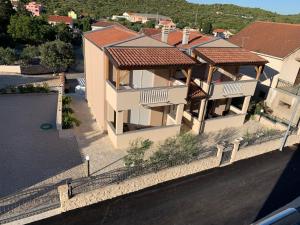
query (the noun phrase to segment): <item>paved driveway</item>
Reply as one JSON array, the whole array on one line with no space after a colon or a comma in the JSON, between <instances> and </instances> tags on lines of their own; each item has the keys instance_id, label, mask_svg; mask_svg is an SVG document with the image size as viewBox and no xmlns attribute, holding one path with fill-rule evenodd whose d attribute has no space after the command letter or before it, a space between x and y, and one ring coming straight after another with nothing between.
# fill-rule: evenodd
<instances>
[{"instance_id":1,"label":"paved driveway","mask_svg":"<svg viewBox=\"0 0 300 225\"><path fill-rule=\"evenodd\" d=\"M58 133L55 129L47 130L41 130L39 126L43 123L50 123L55 125L56 115L57 94L23 94L18 95L0 95L0 175L0 197L12 193L16 191L33 185L55 175L82 163L81 158L75 139L59 139Z\"/></svg>"}]
</instances>

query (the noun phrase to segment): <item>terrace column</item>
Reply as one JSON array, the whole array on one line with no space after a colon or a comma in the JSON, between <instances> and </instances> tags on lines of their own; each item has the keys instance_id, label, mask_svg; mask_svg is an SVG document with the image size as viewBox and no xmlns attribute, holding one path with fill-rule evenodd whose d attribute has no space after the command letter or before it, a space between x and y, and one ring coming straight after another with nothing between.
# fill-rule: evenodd
<instances>
[{"instance_id":1,"label":"terrace column","mask_svg":"<svg viewBox=\"0 0 300 225\"><path fill-rule=\"evenodd\" d=\"M184 104L179 104L177 106L176 115L176 119L175 119L176 121L176 125L180 125L182 121L182 119L184 108Z\"/></svg>"},{"instance_id":2,"label":"terrace column","mask_svg":"<svg viewBox=\"0 0 300 225\"><path fill-rule=\"evenodd\" d=\"M115 130L117 135L120 134L124 133L123 132L123 111L117 111L116 114L116 121Z\"/></svg>"},{"instance_id":3,"label":"terrace column","mask_svg":"<svg viewBox=\"0 0 300 225\"><path fill-rule=\"evenodd\" d=\"M244 99L244 100L242 108L242 114L246 114L250 103L251 97L252 96L246 96Z\"/></svg>"}]
</instances>

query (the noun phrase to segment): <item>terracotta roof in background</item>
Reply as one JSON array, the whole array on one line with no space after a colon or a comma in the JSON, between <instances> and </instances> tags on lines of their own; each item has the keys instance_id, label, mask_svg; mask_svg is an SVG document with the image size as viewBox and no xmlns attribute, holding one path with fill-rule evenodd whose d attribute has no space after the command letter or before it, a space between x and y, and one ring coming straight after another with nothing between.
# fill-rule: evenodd
<instances>
[{"instance_id":1,"label":"terracotta roof in background","mask_svg":"<svg viewBox=\"0 0 300 225\"><path fill-rule=\"evenodd\" d=\"M146 36L150 36L155 35L161 33L161 29L151 28L142 28L139 33L145 34Z\"/></svg>"},{"instance_id":2,"label":"terracotta roof in background","mask_svg":"<svg viewBox=\"0 0 300 225\"><path fill-rule=\"evenodd\" d=\"M211 40L215 38L213 37L204 35L197 31L190 31L189 42L188 44L184 45L180 44L182 43L183 32L180 30L176 30L174 31L170 31L168 38L168 44L173 46L185 48L189 48ZM161 40L161 33L152 36L154 39Z\"/></svg>"},{"instance_id":3,"label":"terracotta roof in background","mask_svg":"<svg viewBox=\"0 0 300 225\"><path fill-rule=\"evenodd\" d=\"M261 57L257 55L256 54L242 48L232 47L233 48L207 47L199 47L194 50L196 54L207 62L210 63L214 65L234 64L245 65L263 65L267 63L268 63L268 61Z\"/></svg>"},{"instance_id":4,"label":"terracotta roof in background","mask_svg":"<svg viewBox=\"0 0 300 225\"><path fill-rule=\"evenodd\" d=\"M48 21L53 22L59 23L62 22L60 23L70 24L74 21L73 20L71 17L65 16L52 15L48 16Z\"/></svg>"},{"instance_id":5,"label":"terracotta roof in background","mask_svg":"<svg viewBox=\"0 0 300 225\"><path fill-rule=\"evenodd\" d=\"M131 69L148 68L148 69L152 68L173 66L188 67L197 63L190 57L176 48L170 47L142 47L138 48L130 47L110 47L106 49L108 54L112 59L115 66L121 69Z\"/></svg>"},{"instance_id":6,"label":"terracotta roof in background","mask_svg":"<svg viewBox=\"0 0 300 225\"><path fill-rule=\"evenodd\" d=\"M119 42L128 40L138 35L137 33L126 28L125 28L118 26L113 26L111 27L106 28L99 30L93 31L85 33L84 36L86 38L90 41L92 42L99 47L105 47L105 46Z\"/></svg>"},{"instance_id":7,"label":"terracotta roof in background","mask_svg":"<svg viewBox=\"0 0 300 225\"><path fill-rule=\"evenodd\" d=\"M106 27L114 25L117 25L122 26L122 25L116 22L110 21L101 20L99 21L98 21L92 24L91 26Z\"/></svg>"},{"instance_id":8,"label":"terracotta roof in background","mask_svg":"<svg viewBox=\"0 0 300 225\"><path fill-rule=\"evenodd\" d=\"M213 32L220 33L226 32L225 31L225 29L216 29L214 30L213 31Z\"/></svg>"},{"instance_id":9,"label":"terracotta roof in background","mask_svg":"<svg viewBox=\"0 0 300 225\"><path fill-rule=\"evenodd\" d=\"M262 22L258 21L253 23L249 25L238 33L230 38L229 41L241 47L245 48L249 50L281 58L284 58L300 47L300 24L275 23L269 22Z\"/></svg>"}]
</instances>

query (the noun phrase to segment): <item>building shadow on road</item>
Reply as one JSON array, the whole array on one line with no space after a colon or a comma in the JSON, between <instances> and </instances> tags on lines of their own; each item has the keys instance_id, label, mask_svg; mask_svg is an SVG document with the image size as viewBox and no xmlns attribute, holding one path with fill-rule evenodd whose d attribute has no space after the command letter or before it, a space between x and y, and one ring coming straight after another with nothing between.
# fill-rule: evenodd
<instances>
[{"instance_id":1,"label":"building shadow on road","mask_svg":"<svg viewBox=\"0 0 300 225\"><path fill-rule=\"evenodd\" d=\"M266 216L276 210L284 206L292 201L296 198L300 196L300 187L299 189L300 184L300 149L299 145L297 151L295 151L283 170L274 186L266 200L263 204L261 208L258 212L254 222ZM298 177L299 179L294 179Z\"/></svg>"}]
</instances>

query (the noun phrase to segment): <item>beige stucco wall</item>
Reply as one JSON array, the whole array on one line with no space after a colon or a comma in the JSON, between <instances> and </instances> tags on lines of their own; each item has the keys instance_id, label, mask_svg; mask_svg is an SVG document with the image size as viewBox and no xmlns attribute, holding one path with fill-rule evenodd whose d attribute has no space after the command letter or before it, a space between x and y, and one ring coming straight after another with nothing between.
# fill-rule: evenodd
<instances>
[{"instance_id":1,"label":"beige stucco wall","mask_svg":"<svg viewBox=\"0 0 300 225\"><path fill-rule=\"evenodd\" d=\"M168 138L171 137L175 136L179 134L181 125L175 125L160 127L156 127L144 129L133 131L125 132L122 134L115 135L115 130L112 125L108 122L107 127L108 134L113 144L116 148L125 148L129 147L131 142L139 138L144 139L148 139L154 142L158 142L163 141Z\"/></svg>"},{"instance_id":2,"label":"beige stucco wall","mask_svg":"<svg viewBox=\"0 0 300 225\"><path fill-rule=\"evenodd\" d=\"M288 120L290 120L292 114L293 108L294 108L297 101L297 98L300 98L300 96L297 96L284 91L279 89L271 89L268 95L268 97L266 101L267 106L268 106L273 110L273 114L278 117ZM300 115L300 106L299 104L296 115L293 122L296 123L298 122ZM291 107L289 108L280 105L281 102L283 102L291 105Z\"/></svg>"},{"instance_id":3,"label":"beige stucco wall","mask_svg":"<svg viewBox=\"0 0 300 225\"><path fill-rule=\"evenodd\" d=\"M243 125L244 123L245 118L246 114L239 114L241 115L237 115L223 116L211 119L206 119L204 123L204 131L205 133L219 130L232 127L238 127Z\"/></svg>"},{"instance_id":4,"label":"beige stucco wall","mask_svg":"<svg viewBox=\"0 0 300 225\"><path fill-rule=\"evenodd\" d=\"M299 49L284 59L280 73L280 79L282 79L289 82L294 83L297 76L298 72L300 68L300 62L297 61L296 58L300 57L300 49Z\"/></svg>"},{"instance_id":5,"label":"beige stucco wall","mask_svg":"<svg viewBox=\"0 0 300 225\"><path fill-rule=\"evenodd\" d=\"M21 72L21 66L19 65L0 65L0 73L15 73L20 74Z\"/></svg>"},{"instance_id":6,"label":"beige stucco wall","mask_svg":"<svg viewBox=\"0 0 300 225\"><path fill-rule=\"evenodd\" d=\"M87 39L84 39L84 60L85 66L86 88L86 97L91 110L97 121L97 122L101 129L106 129L106 122L105 117L106 113L105 96L105 90L106 84L105 86L104 69L104 58L107 57L102 50L97 47Z\"/></svg>"}]
</instances>

